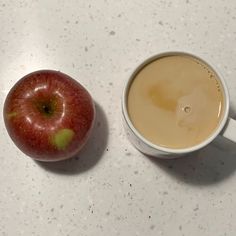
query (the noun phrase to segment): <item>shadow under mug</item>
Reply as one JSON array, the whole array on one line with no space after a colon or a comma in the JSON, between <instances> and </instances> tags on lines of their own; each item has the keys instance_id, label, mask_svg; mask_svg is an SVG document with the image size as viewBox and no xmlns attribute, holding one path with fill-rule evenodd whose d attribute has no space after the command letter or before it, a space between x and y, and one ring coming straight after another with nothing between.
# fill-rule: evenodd
<instances>
[{"instance_id":1,"label":"shadow under mug","mask_svg":"<svg viewBox=\"0 0 236 236\"><path fill-rule=\"evenodd\" d=\"M236 121L229 117L229 101L230 101L228 89L222 75L217 70L204 60L199 57L189 53L183 52L166 52L155 55L146 60L137 67L131 75L126 84L123 92L122 99L122 106L123 122L126 134L131 143L140 151L144 154L160 158L168 159L175 158L179 157L184 155L198 150L204 147L213 141L219 135L220 135L236 143ZM175 56L173 55L185 56L189 56L196 59L201 61L211 69L218 77L221 82L223 91L224 99L224 112L221 121L216 129L208 138L204 140L199 144L190 147L179 149L169 148L157 145L147 140L133 125L128 113L127 101L130 87L138 72L143 69L146 65L155 60L168 56Z\"/></svg>"}]
</instances>

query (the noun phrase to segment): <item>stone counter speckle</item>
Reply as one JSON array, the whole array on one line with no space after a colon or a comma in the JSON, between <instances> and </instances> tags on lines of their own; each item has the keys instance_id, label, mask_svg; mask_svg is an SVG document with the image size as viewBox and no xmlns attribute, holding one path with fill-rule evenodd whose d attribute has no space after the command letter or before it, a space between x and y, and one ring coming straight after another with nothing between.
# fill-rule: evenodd
<instances>
[{"instance_id":1,"label":"stone counter speckle","mask_svg":"<svg viewBox=\"0 0 236 236\"><path fill-rule=\"evenodd\" d=\"M222 147L212 144L199 152L177 160L162 161L142 155L127 141L122 127L121 108L121 97L124 84L135 67L148 57L161 52L172 50L192 52L216 65L225 77L231 96L230 114L236 118L236 0L213 0L203 1L187 0L173 1L107 0L85 1L37 0L13 1L0 1L0 105L1 111L7 93L16 81L24 75L32 71L46 68L59 70L70 75L84 85L91 93L96 103L97 116L93 133L88 143L77 158L59 163L39 163L28 158L15 147L6 132L1 114L0 119L0 158L1 162L0 181L0 236L40 236L44 235L59 236L142 236L146 235L151 236L234 236L236 231L236 148L233 144Z\"/></svg>"}]
</instances>

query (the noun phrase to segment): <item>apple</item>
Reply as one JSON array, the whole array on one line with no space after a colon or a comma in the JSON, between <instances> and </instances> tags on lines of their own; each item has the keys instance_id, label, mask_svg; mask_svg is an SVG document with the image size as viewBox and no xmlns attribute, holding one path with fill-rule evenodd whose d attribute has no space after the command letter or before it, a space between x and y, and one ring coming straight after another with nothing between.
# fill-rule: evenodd
<instances>
[{"instance_id":1,"label":"apple","mask_svg":"<svg viewBox=\"0 0 236 236\"><path fill-rule=\"evenodd\" d=\"M24 153L34 159L41 161L57 161L70 158L77 154L84 145L88 139L92 129L95 117L95 107L92 98L86 89L80 83L63 73L51 70L39 70L25 76L16 83L9 92L4 103L3 113L5 125L9 135L18 148Z\"/></svg>"}]
</instances>

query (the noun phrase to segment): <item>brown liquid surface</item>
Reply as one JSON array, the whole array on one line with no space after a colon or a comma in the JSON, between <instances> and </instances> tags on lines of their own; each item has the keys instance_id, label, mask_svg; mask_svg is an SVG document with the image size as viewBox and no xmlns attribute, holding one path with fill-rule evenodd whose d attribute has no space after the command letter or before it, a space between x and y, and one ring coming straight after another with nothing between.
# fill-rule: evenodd
<instances>
[{"instance_id":1,"label":"brown liquid surface","mask_svg":"<svg viewBox=\"0 0 236 236\"><path fill-rule=\"evenodd\" d=\"M152 143L165 147L178 149L191 147L196 145L207 139L214 131L217 128L222 117L224 100L222 85L217 76L207 65L191 56L179 55L173 55L160 58L148 64L139 71L131 84L128 96L128 112L131 120L134 126L139 132L143 136Z\"/></svg>"}]
</instances>

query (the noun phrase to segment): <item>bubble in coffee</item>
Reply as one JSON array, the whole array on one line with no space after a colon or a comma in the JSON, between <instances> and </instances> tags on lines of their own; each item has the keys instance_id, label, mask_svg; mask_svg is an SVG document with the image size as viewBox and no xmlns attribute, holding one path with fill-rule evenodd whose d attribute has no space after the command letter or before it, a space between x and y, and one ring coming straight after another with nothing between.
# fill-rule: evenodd
<instances>
[{"instance_id":1,"label":"bubble in coffee","mask_svg":"<svg viewBox=\"0 0 236 236\"><path fill-rule=\"evenodd\" d=\"M129 117L133 125L140 134L150 142L159 146L170 148L179 149L191 147L199 144L212 135L217 128L222 118L224 111L224 97L222 85L216 73L207 65L202 61L194 57L183 54L172 55L164 56L154 60L142 67L135 75L129 89L127 104Z\"/></svg>"}]
</instances>

